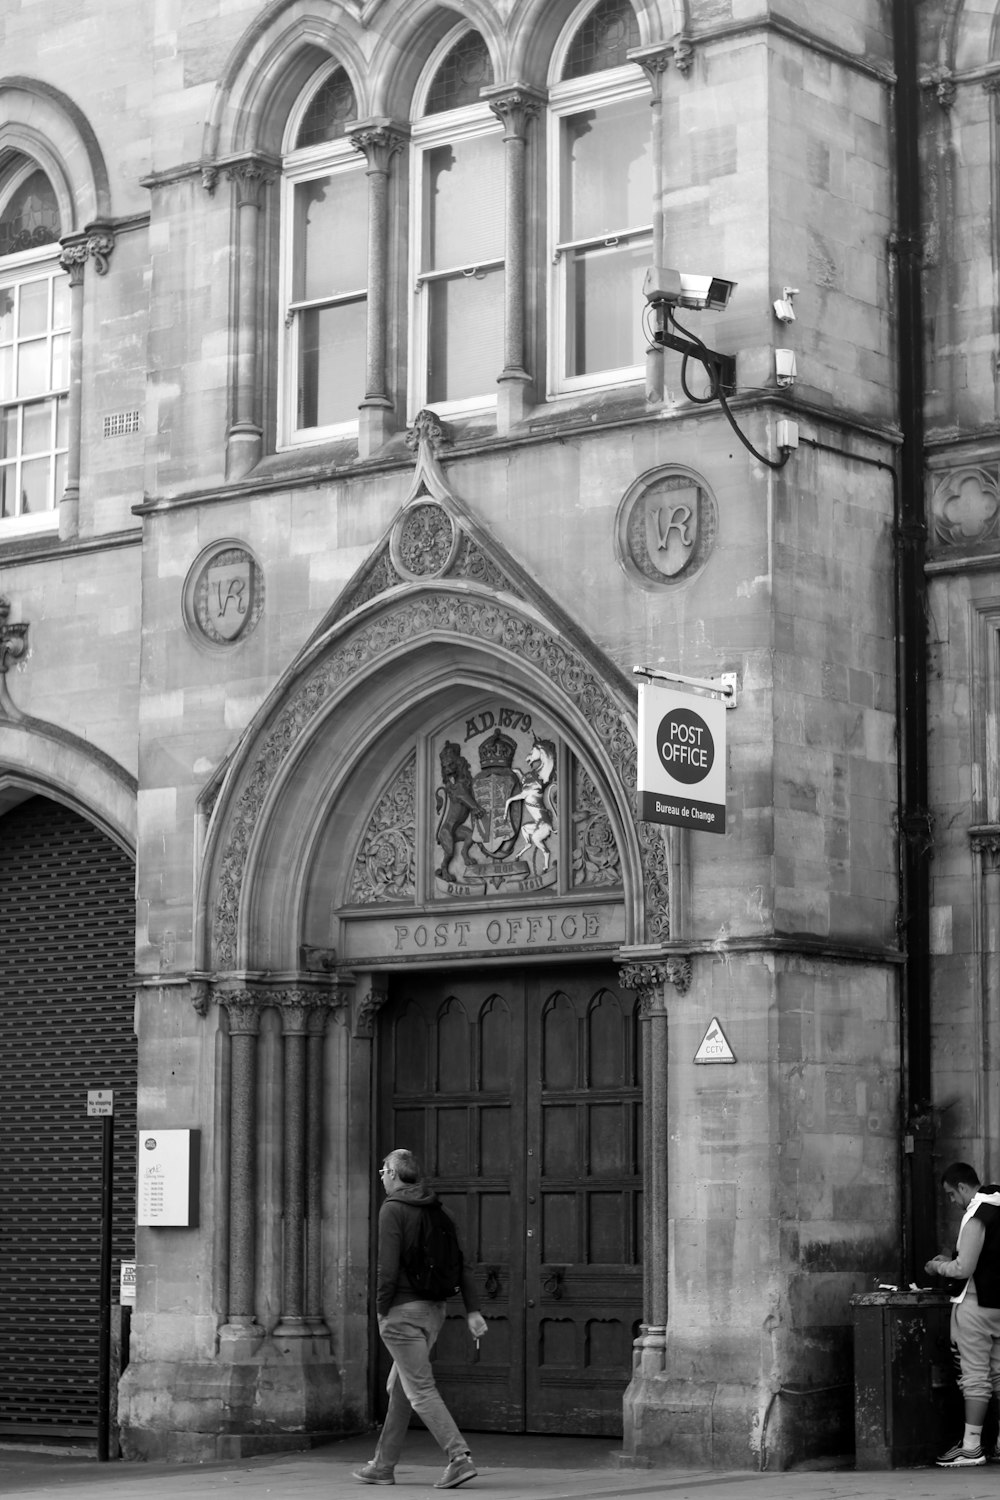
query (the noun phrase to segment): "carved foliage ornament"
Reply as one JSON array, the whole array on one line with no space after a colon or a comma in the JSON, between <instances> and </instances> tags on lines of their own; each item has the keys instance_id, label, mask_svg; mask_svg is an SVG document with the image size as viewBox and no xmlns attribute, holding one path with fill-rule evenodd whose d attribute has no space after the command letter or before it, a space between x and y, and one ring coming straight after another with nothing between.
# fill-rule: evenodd
<instances>
[{"instance_id":1,"label":"carved foliage ornament","mask_svg":"<svg viewBox=\"0 0 1000 1500\"><path fill-rule=\"evenodd\" d=\"M590 666L545 628L496 599L441 592L403 600L374 619L363 623L333 649L299 684L260 741L253 760L246 768L219 856L217 894L213 926L216 966L235 968L242 881L254 833L267 792L294 746L323 706L351 680L366 675L383 654L394 653L429 634L470 641L520 657L545 674L553 689L571 702L635 803L635 743L625 724L619 705ZM666 846L659 830L640 824L647 914L647 940L658 940L668 935L667 893L668 869Z\"/></svg>"}]
</instances>

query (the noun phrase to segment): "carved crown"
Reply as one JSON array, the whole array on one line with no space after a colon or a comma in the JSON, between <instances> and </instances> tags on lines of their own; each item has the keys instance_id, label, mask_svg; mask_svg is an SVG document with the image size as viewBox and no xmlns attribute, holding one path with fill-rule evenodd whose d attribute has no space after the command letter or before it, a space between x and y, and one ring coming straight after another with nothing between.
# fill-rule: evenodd
<instances>
[{"instance_id":1,"label":"carved crown","mask_svg":"<svg viewBox=\"0 0 1000 1500\"><path fill-rule=\"evenodd\" d=\"M517 749L517 742L505 735L497 728L491 736L480 744L478 752L482 770L510 769Z\"/></svg>"}]
</instances>

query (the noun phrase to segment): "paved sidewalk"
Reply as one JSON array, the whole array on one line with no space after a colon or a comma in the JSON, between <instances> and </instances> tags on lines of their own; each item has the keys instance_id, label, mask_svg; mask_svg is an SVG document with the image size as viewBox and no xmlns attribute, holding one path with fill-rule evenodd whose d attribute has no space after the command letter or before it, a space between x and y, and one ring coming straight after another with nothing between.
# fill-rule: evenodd
<instances>
[{"instance_id":1,"label":"paved sidewalk","mask_svg":"<svg viewBox=\"0 0 1000 1500\"><path fill-rule=\"evenodd\" d=\"M474 1433L470 1437L480 1476L459 1490L463 1497L491 1500L625 1500L629 1497L663 1496L667 1500L841 1500L1000 1500L1000 1466L954 1471L930 1469L877 1472L848 1469L796 1470L783 1473L715 1472L702 1469L636 1470L618 1468L615 1445L603 1439L501 1437ZM351 1469L372 1455L374 1437L347 1439L304 1453L195 1465L99 1463L77 1452L29 1452L12 1447L0 1448L0 1496L46 1500L209 1500L213 1497L235 1497L239 1500L353 1500L389 1493L388 1487L365 1486L351 1478ZM392 1494L400 1500L429 1500L443 1464L427 1434L413 1431Z\"/></svg>"}]
</instances>

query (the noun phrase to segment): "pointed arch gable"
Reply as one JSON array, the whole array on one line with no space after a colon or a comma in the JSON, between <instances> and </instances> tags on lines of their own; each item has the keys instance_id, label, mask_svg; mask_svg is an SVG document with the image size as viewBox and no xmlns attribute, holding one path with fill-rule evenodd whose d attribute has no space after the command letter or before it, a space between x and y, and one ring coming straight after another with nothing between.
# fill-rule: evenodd
<instances>
[{"instance_id":1,"label":"pointed arch gable","mask_svg":"<svg viewBox=\"0 0 1000 1500\"><path fill-rule=\"evenodd\" d=\"M309 649L262 710L237 751L222 784L209 829L199 907L204 930L204 967L222 972L258 966L252 913L259 912L278 936L295 928L295 873L308 867L306 822L316 826L321 811L334 797L339 778L369 752L352 716L364 698L366 722L389 731L394 693L406 692L414 702L450 677L520 689L546 706L599 783L623 853L628 941L658 940L669 934L667 890L669 859L662 831L636 821L634 703L610 670L606 676L531 606L463 583L441 581L432 588L414 588L379 597L333 627ZM266 967L278 957L269 950Z\"/></svg>"}]
</instances>

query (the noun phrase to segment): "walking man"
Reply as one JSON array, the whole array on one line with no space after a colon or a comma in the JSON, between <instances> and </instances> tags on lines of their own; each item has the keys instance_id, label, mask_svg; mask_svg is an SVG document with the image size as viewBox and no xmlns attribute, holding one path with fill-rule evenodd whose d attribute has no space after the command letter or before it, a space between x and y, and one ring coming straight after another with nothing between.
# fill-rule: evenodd
<instances>
[{"instance_id":1,"label":"walking man","mask_svg":"<svg viewBox=\"0 0 1000 1500\"><path fill-rule=\"evenodd\" d=\"M394 1361L387 1382L389 1405L374 1458L353 1474L366 1484L395 1484L394 1469L399 1459L411 1414L416 1411L449 1460L434 1488L456 1488L478 1474L465 1441L436 1388L430 1357L446 1316L446 1301L429 1299L415 1290L406 1269L413 1271L423 1209L440 1203L435 1193L423 1184L419 1163L409 1150L395 1149L387 1155L379 1173L386 1196L379 1213L376 1305L380 1338ZM487 1333L487 1323L479 1310L473 1279L459 1261L458 1276L470 1333L478 1340Z\"/></svg>"},{"instance_id":2,"label":"walking man","mask_svg":"<svg viewBox=\"0 0 1000 1500\"><path fill-rule=\"evenodd\" d=\"M952 1300L951 1338L959 1353L965 1422L963 1438L935 1461L939 1467L979 1466L987 1463L982 1443L982 1430L992 1392L1000 1396L1000 1185L982 1186L974 1169L965 1163L955 1163L946 1170L941 1180L948 1201L964 1210L955 1255L939 1254L926 1263L925 1272L964 1280L964 1286ZM1000 1461L1000 1443L990 1457Z\"/></svg>"}]
</instances>

